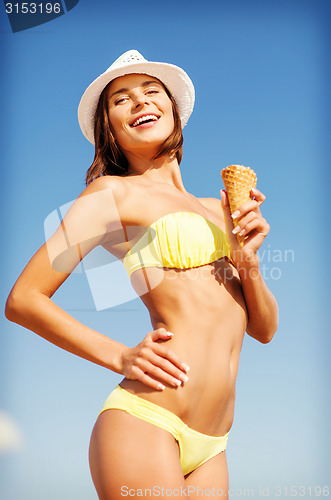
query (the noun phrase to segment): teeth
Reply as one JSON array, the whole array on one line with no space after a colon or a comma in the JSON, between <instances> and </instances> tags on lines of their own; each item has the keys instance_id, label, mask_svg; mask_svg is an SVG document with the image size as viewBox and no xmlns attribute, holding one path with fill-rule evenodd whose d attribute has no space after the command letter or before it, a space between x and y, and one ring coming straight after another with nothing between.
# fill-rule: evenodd
<instances>
[{"instance_id":1,"label":"teeth","mask_svg":"<svg viewBox=\"0 0 331 500\"><path fill-rule=\"evenodd\" d=\"M139 118L131 125L134 127L135 127L148 120L158 121L158 117L155 115L146 115L144 116Z\"/></svg>"}]
</instances>

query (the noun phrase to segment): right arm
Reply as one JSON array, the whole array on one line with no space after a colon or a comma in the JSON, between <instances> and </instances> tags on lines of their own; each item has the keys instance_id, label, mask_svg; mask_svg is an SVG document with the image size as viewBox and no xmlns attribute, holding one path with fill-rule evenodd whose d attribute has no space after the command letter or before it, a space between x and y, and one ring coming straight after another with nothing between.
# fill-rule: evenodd
<instances>
[{"instance_id":1,"label":"right arm","mask_svg":"<svg viewBox=\"0 0 331 500\"><path fill-rule=\"evenodd\" d=\"M54 235L36 252L19 277L8 297L5 312L7 318L36 333L47 340L63 349L111 370L142 382L152 388L162 390L164 382L174 386L179 377L183 380L184 370L178 357L164 345L157 343L158 339L166 340L170 338L165 329L160 329L147 335L139 345L131 349L82 324L56 305L50 298L69 276L80 260L102 241L112 229L118 229L121 225L111 188L104 189L106 180L98 179L88 186L72 206Z\"/></svg>"}]
</instances>

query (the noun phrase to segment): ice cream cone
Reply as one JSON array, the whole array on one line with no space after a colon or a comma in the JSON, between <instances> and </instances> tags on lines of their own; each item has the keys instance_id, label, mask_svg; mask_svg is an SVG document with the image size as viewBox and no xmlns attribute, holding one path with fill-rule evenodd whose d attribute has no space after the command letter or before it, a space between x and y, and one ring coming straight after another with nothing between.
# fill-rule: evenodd
<instances>
[{"instance_id":1,"label":"ice cream cone","mask_svg":"<svg viewBox=\"0 0 331 500\"><path fill-rule=\"evenodd\" d=\"M221 174L225 188L227 192L231 215L242 205L252 198L250 193L252 188L255 188L257 179L255 172L251 168L240 165L230 165L222 170ZM243 246L244 236L236 235L241 246ZM239 222L240 218L234 220L235 227Z\"/></svg>"}]
</instances>

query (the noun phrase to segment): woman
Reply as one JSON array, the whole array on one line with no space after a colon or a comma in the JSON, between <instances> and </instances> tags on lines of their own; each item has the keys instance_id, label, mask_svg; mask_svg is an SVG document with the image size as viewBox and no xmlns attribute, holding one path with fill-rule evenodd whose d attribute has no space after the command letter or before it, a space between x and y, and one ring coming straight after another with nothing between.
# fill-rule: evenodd
<instances>
[{"instance_id":1,"label":"woman","mask_svg":"<svg viewBox=\"0 0 331 500\"><path fill-rule=\"evenodd\" d=\"M270 228L260 212L260 206L266 197L256 189L252 199L231 216L225 191L221 193L221 199L197 198L184 189L179 167L182 151L182 129L193 110L194 92L192 82L183 70L173 65L146 61L137 51L128 51L88 87L82 98L79 109L79 121L84 134L95 146L95 159L87 174L87 187L70 209L55 234L37 252L19 277L8 298L6 309L7 318L26 327L62 348L123 375L124 379L105 402L92 433L90 448L90 463L93 480L101 500L113 500L124 496L161 495L163 488L169 498L181 496L196 498L203 488L216 488L218 496L227 496L228 478L225 447L233 419L236 379L241 347L245 331L263 344L269 342L277 329L277 305L260 274L257 252ZM81 324L53 303L51 297L85 255L99 244L123 261L133 285L149 312L153 329L135 348L129 348ZM238 245L236 232L245 236L243 248ZM233 216L240 220L238 227L233 228Z\"/></svg>"}]
</instances>

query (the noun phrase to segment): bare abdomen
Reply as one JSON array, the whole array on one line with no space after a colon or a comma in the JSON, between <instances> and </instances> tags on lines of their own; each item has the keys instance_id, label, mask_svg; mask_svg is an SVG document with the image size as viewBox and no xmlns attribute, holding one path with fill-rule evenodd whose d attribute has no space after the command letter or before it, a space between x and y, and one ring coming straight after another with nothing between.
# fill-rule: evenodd
<instances>
[{"instance_id":1,"label":"bare abdomen","mask_svg":"<svg viewBox=\"0 0 331 500\"><path fill-rule=\"evenodd\" d=\"M239 281L234 276L227 284L215 278L215 266L209 265L185 271L170 270L164 272L164 278L160 284L142 298L150 313L153 329L164 327L173 333L173 338L167 342L167 346L173 350L191 368L188 374L190 380L178 388L167 387L161 392L150 389L142 383L125 379L121 384L126 389L173 412L192 428L206 434L221 435L227 432L231 426L233 417L235 386L242 342L247 320L245 306Z\"/></svg>"}]
</instances>

